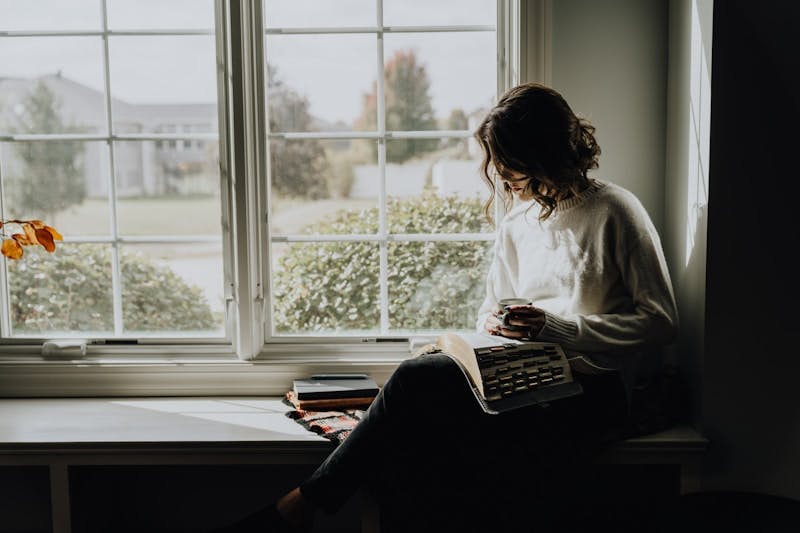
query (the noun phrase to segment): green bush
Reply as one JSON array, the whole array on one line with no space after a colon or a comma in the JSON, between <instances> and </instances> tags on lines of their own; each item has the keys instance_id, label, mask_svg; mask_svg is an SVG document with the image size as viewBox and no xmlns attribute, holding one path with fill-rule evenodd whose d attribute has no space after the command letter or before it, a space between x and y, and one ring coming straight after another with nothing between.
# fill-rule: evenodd
<instances>
[{"instance_id":1,"label":"green bush","mask_svg":"<svg viewBox=\"0 0 800 533\"><path fill-rule=\"evenodd\" d=\"M332 242L328 243L298 243L290 245L278 262L274 278L274 318L276 330L282 333L302 333L336 331L378 330L380 325L379 290L379 244L372 242ZM492 245L487 241L430 242L391 242L387 245L389 318L390 329L408 331L456 329L469 329L473 327L477 309L484 297L484 282ZM431 195L410 199L388 199L387 224L392 233L426 234L447 233L475 233L489 231L480 200ZM341 211L329 220L309 228L309 232L324 234L375 234L378 229L378 208L355 211Z\"/></svg>"},{"instance_id":2,"label":"green bush","mask_svg":"<svg viewBox=\"0 0 800 533\"><path fill-rule=\"evenodd\" d=\"M114 330L110 250L107 246L88 244L76 245L60 245L53 254L29 248L22 259L8 263L12 322L15 332L26 333L75 331L80 332L105 332ZM220 322L214 314L200 288L188 285L168 267L156 264L143 255L123 253L121 260L123 323L126 331L205 330L218 328Z\"/></svg>"}]
</instances>

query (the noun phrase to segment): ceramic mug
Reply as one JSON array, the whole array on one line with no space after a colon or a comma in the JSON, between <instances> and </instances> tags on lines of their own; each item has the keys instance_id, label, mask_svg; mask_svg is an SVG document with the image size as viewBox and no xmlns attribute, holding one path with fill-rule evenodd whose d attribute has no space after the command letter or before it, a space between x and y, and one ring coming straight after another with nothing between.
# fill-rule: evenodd
<instances>
[{"instance_id":1,"label":"ceramic mug","mask_svg":"<svg viewBox=\"0 0 800 533\"><path fill-rule=\"evenodd\" d=\"M518 305L532 305L532 303L529 299L525 298L506 298L499 300L497 303L496 310L499 314L505 312L507 306Z\"/></svg>"},{"instance_id":2,"label":"ceramic mug","mask_svg":"<svg viewBox=\"0 0 800 533\"><path fill-rule=\"evenodd\" d=\"M526 331L528 328L524 326L517 326L509 325L507 322L508 313L506 311L506 307L514 305L532 305L531 300L524 298L506 298L498 301L496 308L498 318L502 323L505 329L517 331Z\"/></svg>"}]
</instances>

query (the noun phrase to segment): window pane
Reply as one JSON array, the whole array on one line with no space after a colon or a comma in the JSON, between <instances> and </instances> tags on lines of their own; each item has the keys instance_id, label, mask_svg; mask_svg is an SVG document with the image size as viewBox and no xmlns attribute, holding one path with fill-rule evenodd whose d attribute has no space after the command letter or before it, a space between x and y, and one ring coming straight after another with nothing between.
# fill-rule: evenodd
<instances>
[{"instance_id":1,"label":"window pane","mask_svg":"<svg viewBox=\"0 0 800 533\"><path fill-rule=\"evenodd\" d=\"M268 72L267 96L269 101L271 131L297 132L302 131L358 130L375 129L375 107L363 96L372 89L376 78L377 63L376 39L374 35L346 35L268 35L266 41Z\"/></svg>"},{"instance_id":2,"label":"window pane","mask_svg":"<svg viewBox=\"0 0 800 533\"><path fill-rule=\"evenodd\" d=\"M113 30L130 29L146 30L157 29L214 29L214 9L213 0L108 0L108 12L109 28Z\"/></svg>"},{"instance_id":3,"label":"window pane","mask_svg":"<svg viewBox=\"0 0 800 533\"><path fill-rule=\"evenodd\" d=\"M386 34L385 42L386 129L406 131L444 129L448 119L454 112L461 112L469 116L491 106L496 96L497 69L495 63L496 45L494 32L446 32L438 33Z\"/></svg>"},{"instance_id":4,"label":"window pane","mask_svg":"<svg viewBox=\"0 0 800 533\"><path fill-rule=\"evenodd\" d=\"M312 334L331 333L374 334L378 329L380 321L379 300L379 256L377 243L365 242L336 242L332 243L307 243L273 244L271 248L273 284L273 297L272 301L274 330L276 334Z\"/></svg>"},{"instance_id":5,"label":"window pane","mask_svg":"<svg viewBox=\"0 0 800 533\"><path fill-rule=\"evenodd\" d=\"M42 134L86 132L103 133L107 132L105 106L103 96L102 40L98 37L0 37L0 133Z\"/></svg>"},{"instance_id":6,"label":"window pane","mask_svg":"<svg viewBox=\"0 0 800 533\"><path fill-rule=\"evenodd\" d=\"M157 132L217 132L217 97L215 47L214 36L148 37L111 37L110 42L110 58L112 105L114 128L117 133Z\"/></svg>"},{"instance_id":7,"label":"window pane","mask_svg":"<svg viewBox=\"0 0 800 533\"><path fill-rule=\"evenodd\" d=\"M389 313L390 327L393 331L418 332L441 330L474 330L478 309L485 296L485 277L492 248L489 242L474 242L391 242L388 249Z\"/></svg>"},{"instance_id":8,"label":"window pane","mask_svg":"<svg viewBox=\"0 0 800 533\"><path fill-rule=\"evenodd\" d=\"M315 234L375 234L378 230L378 192L377 143L363 140L327 140L304 139L300 140L275 140L270 143L272 226L272 235Z\"/></svg>"},{"instance_id":9,"label":"window pane","mask_svg":"<svg viewBox=\"0 0 800 533\"><path fill-rule=\"evenodd\" d=\"M221 235L221 219L220 182L218 164L218 146L216 141L196 140L161 140L138 142L115 142L115 159L119 231L124 235Z\"/></svg>"},{"instance_id":10,"label":"window pane","mask_svg":"<svg viewBox=\"0 0 800 533\"><path fill-rule=\"evenodd\" d=\"M58 243L55 253L49 253L40 247L26 247L23 258L17 261L5 261L8 271L11 312L12 334L43 336L73 336L77 334L88 336L107 336L113 332L113 308L110 247L106 245L90 244Z\"/></svg>"},{"instance_id":11,"label":"window pane","mask_svg":"<svg viewBox=\"0 0 800 533\"><path fill-rule=\"evenodd\" d=\"M4 205L6 212L11 218L30 219L41 219L58 230L63 235L69 237L80 235L109 235L110 216L108 200L109 166L107 144L102 142L60 141L27 141L11 143L0 143L0 174L3 180Z\"/></svg>"},{"instance_id":12,"label":"window pane","mask_svg":"<svg viewBox=\"0 0 800 533\"><path fill-rule=\"evenodd\" d=\"M140 335L174 333L180 336L224 336L224 301L223 294L222 249L220 243L193 243L188 244L128 245L122 247L121 261L123 321L125 333Z\"/></svg>"},{"instance_id":13,"label":"window pane","mask_svg":"<svg viewBox=\"0 0 800 533\"><path fill-rule=\"evenodd\" d=\"M387 191L389 198L387 205L387 216L389 232L396 233L476 233L494 231L483 213L483 204L488 198L489 190L479 176L479 160L475 151L476 147L468 139L446 138L442 139L393 139L386 142L387 160L396 161L386 165Z\"/></svg>"},{"instance_id":14,"label":"window pane","mask_svg":"<svg viewBox=\"0 0 800 533\"><path fill-rule=\"evenodd\" d=\"M266 28L295 27L349 27L372 26L376 25L376 0L270 0L264 3L264 12L265 24Z\"/></svg>"},{"instance_id":15,"label":"window pane","mask_svg":"<svg viewBox=\"0 0 800 533\"><path fill-rule=\"evenodd\" d=\"M98 30L102 29L100 0L71 0L67 3L63 0L0 0L0 31L33 31Z\"/></svg>"},{"instance_id":16,"label":"window pane","mask_svg":"<svg viewBox=\"0 0 800 533\"><path fill-rule=\"evenodd\" d=\"M433 2L426 0L384 0L384 24L389 26L454 25L494 25L497 17L496 0L437 0Z\"/></svg>"}]
</instances>

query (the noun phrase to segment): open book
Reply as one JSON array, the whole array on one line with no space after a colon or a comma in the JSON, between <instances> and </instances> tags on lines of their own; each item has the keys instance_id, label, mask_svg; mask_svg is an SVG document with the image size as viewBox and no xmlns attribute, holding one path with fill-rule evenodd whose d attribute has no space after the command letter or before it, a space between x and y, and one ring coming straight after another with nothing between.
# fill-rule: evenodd
<instances>
[{"instance_id":1,"label":"open book","mask_svg":"<svg viewBox=\"0 0 800 533\"><path fill-rule=\"evenodd\" d=\"M417 354L439 352L448 356L458 363L483 410L492 415L530 405L548 403L559 399L571 397L582 393L582 386L574 379L569 363L561 346L555 343L530 341L518 341L506 338L475 333L446 333L439 336L434 343L423 347Z\"/></svg>"}]
</instances>

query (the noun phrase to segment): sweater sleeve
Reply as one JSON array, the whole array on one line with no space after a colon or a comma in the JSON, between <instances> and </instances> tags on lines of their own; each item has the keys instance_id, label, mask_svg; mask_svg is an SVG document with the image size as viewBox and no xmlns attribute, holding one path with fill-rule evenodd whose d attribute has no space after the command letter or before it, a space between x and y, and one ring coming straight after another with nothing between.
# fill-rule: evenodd
<instances>
[{"instance_id":1,"label":"sweater sleeve","mask_svg":"<svg viewBox=\"0 0 800 533\"><path fill-rule=\"evenodd\" d=\"M677 310L669 273L658 236L651 224L645 223L636 236L632 245L616 251L615 258L621 277L621 281L630 296L630 302L624 308L601 314L576 314L564 317L547 311L545 326L536 339L561 343L573 349L591 352L607 352L635 350L649 345L666 344L673 340L677 331Z\"/></svg>"}]
</instances>

